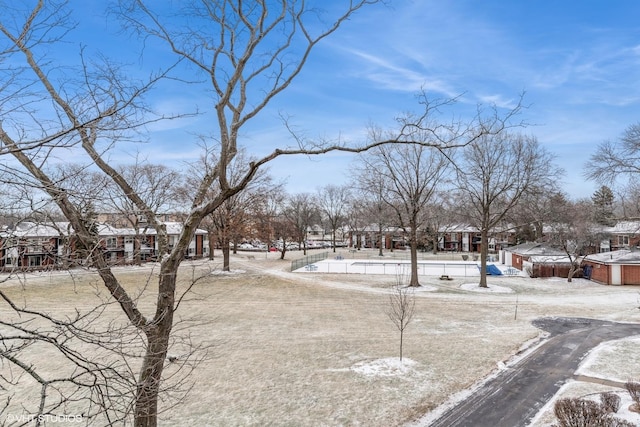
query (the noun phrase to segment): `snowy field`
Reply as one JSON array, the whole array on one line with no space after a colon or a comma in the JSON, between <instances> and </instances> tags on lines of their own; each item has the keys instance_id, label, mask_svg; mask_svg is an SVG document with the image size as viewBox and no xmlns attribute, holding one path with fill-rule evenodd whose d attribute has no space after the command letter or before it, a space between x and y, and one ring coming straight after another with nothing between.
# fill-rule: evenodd
<instances>
[{"instance_id":1,"label":"snowy field","mask_svg":"<svg viewBox=\"0 0 640 427\"><path fill-rule=\"evenodd\" d=\"M191 340L208 347L205 360L189 380L193 388L182 403L161 414L161 425L235 426L258 425L289 426L402 426L474 392L474 384L506 367L545 337L530 321L545 316L587 317L621 322L640 322L640 287L606 287L579 278L568 284L564 279L533 279L517 276L489 276L489 290L480 290L476 285L478 267L452 260L455 266L436 259L446 270L420 276L422 287L416 294L416 315L405 331L404 362L398 362L398 333L386 315L390 287L396 283L398 274L391 267L367 265L367 274L289 272L290 260L277 260L277 254L262 257L239 254L232 259L230 274L216 271L220 261L197 264L185 263L181 276L181 289L185 289L194 270L207 273L207 279L198 283L177 314L181 323L176 334L188 332ZM43 309L63 316L86 310L95 302L96 278L88 273L72 281L61 273L29 276L0 284L1 289L31 308ZM607 343L585 358L579 375L620 380L640 379L640 347L637 336L626 340ZM133 290L141 292L139 307L149 313L155 296L146 290L147 278L154 279L154 271L150 266L117 270L117 275ZM29 385L22 384L9 390L15 399L3 416L31 408ZM562 395L589 396L605 387L591 382L573 381L562 387ZM53 353L26 354L37 370L45 375L53 375L57 368ZM541 411L531 427L549 426L554 422L548 411ZM0 305L0 316L4 319L11 314L6 305ZM167 363L167 375L174 374L175 364ZM326 262L337 265L355 260L334 260ZM454 280L439 280L440 274L449 274ZM372 272L374 267L386 269L386 274ZM628 418L640 423L637 414L627 414ZM161 403L167 409L171 401Z\"/></svg>"}]
</instances>

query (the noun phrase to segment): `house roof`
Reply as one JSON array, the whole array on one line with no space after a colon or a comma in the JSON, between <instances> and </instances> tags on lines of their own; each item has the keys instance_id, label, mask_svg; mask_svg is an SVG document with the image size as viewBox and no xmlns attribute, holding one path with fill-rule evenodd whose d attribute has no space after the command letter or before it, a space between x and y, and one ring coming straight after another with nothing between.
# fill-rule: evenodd
<instances>
[{"instance_id":1,"label":"house roof","mask_svg":"<svg viewBox=\"0 0 640 427\"><path fill-rule=\"evenodd\" d=\"M528 255L532 256L536 255L543 256L566 256L566 253L556 248L554 248L544 243L532 242L528 242L515 246L505 248L505 251L521 255Z\"/></svg>"},{"instance_id":2,"label":"house roof","mask_svg":"<svg viewBox=\"0 0 640 427\"><path fill-rule=\"evenodd\" d=\"M566 255L536 255L530 257L530 261L536 264L571 264L572 260Z\"/></svg>"},{"instance_id":3,"label":"house roof","mask_svg":"<svg viewBox=\"0 0 640 427\"><path fill-rule=\"evenodd\" d=\"M67 236L73 232L73 230L69 222L36 223L31 222L21 222L12 227L4 229L0 233L0 237L37 238L41 238ZM108 224L98 224L97 227L99 236L132 236L136 235L134 228L122 228L114 227ZM182 230L183 225L179 222L165 222L168 235L179 235ZM146 235L153 235L157 234L155 229L150 228L146 230L141 229L140 232ZM195 234L207 234L207 230L197 229Z\"/></svg>"},{"instance_id":4,"label":"house roof","mask_svg":"<svg viewBox=\"0 0 640 427\"><path fill-rule=\"evenodd\" d=\"M23 238L50 237L65 235L69 235L69 230L68 223L62 222L55 222L44 224L24 221L4 229L0 234L0 236L9 237L9 236Z\"/></svg>"},{"instance_id":5,"label":"house roof","mask_svg":"<svg viewBox=\"0 0 640 427\"><path fill-rule=\"evenodd\" d=\"M163 223L166 227L167 235L179 235L182 231L184 225L180 222L170 222L168 221ZM154 235L158 232L153 228L150 227L145 230L141 229L142 234L149 235ZM207 234L207 231L202 229L196 229L195 234Z\"/></svg>"},{"instance_id":6,"label":"house roof","mask_svg":"<svg viewBox=\"0 0 640 427\"><path fill-rule=\"evenodd\" d=\"M449 224L440 226L438 231L441 233L463 232L467 232L472 233L480 232L480 229L474 226L467 224Z\"/></svg>"},{"instance_id":7,"label":"house roof","mask_svg":"<svg viewBox=\"0 0 640 427\"><path fill-rule=\"evenodd\" d=\"M640 234L640 221L618 221L615 226L603 228L603 231L608 233L615 234Z\"/></svg>"},{"instance_id":8,"label":"house roof","mask_svg":"<svg viewBox=\"0 0 640 427\"><path fill-rule=\"evenodd\" d=\"M584 261L589 261L598 263L603 264L640 264L640 251L633 251L625 249L589 255L584 258Z\"/></svg>"}]
</instances>

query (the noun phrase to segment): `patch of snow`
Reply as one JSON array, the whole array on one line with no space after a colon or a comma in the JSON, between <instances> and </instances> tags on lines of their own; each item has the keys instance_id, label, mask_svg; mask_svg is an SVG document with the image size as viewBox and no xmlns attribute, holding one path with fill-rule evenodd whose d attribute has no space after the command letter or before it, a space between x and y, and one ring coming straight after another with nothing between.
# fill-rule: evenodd
<instances>
[{"instance_id":1,"label":"patch of snow","mask_svg":"<svg viewBox=\"0 0 640 427\"><path fill-rule=\"evenodd\" d=\"M617 340L609 341L600 344L589 352L583 360L575 374L615 381L623 383L629 380L639 381L640 377L640 356L636 350L640 342L640 336L633 336Z\"/></svg>"},{"instance_id":2,"label":"patch of snow","mask_svg":"<svg viewBox=\"0 0 640 427\"><path fill-rule=\"evenodd\" d=\"M403 375L411 372L418 363L412 359L404 358L400 361L399 357L395 357L391 358L385 358L368 361L360 362L352 366L349 370L369 377L380 376L386 377Z\"/></svg>"},{"instance_id":3,"label":"patch of snow","mask_svg":"<svg viewBox=\"0 0 640 427\"><path fill-rule=\"evenodd\" d=\"M514 291L513 289L506 287L494 285L489 284L486 288L484 287L480 287L478 283L468 283L460 285L460 288L464 290L469 291L485 293L513 293Z\"/></svg>"},{"instance_id":4,"label":"patch of snow","mask_svg":"<svg viewBox=\"0 0 640 427\"><path fill-rule=\"evenodd\" d=\"M437 291L438 289L437 287L429 285L421 285L418 287L413 287L412 289L416 292L428 292Z\"/></svg>"},{"instance_id":5,"label":"patch of snow","mask_svg":"<svg viewBox=\"0 0 640 427\"><path fill-rule=\"evenodd\" d=\"M232 270L228 271L218 270L213 270L210 274L210 275L215 276L230 276L242 274L246 273L246 271L244 270Z\"/></svg>"}]
</instances>

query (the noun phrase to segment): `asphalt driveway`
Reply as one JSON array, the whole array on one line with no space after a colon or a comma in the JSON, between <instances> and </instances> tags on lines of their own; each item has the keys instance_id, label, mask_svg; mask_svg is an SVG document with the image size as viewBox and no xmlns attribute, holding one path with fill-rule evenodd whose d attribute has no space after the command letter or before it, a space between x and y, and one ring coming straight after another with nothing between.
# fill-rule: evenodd
<instances>
[{"instance_id":1,"label":"asphalt driveway","mask_svg":"<svg viewBox=\"0 0 640 427\"><path fill-rule=\"evenodd\" d=\"M593 348L603 342L640 334L640 324L627 324L580 318L543 318L532 322L535 326L550 333L549 338L533 352L525 358L490 380L474 394L447 411L429 425L436 427L468 426L473 427L525 427L538 412L556 393L565 382L573 377L583 357Z\"/></svg>"}]
</instances>

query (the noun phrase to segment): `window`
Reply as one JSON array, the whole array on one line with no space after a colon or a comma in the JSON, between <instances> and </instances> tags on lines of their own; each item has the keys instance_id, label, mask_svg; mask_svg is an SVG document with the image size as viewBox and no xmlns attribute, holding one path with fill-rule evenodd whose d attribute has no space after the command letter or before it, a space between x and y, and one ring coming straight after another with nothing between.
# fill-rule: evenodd
<instances>
[{"instance_id":1,"label":"window","mask_svg":"<svg viewBox=\"0 0 640 427\"><path fill-rule=\"evenodd\" d=\"M629 236L618 236L618 245L621 246L628 246L629 244Z\"/></svg>"},{"instance_id":2,"label":"window","mask_svg":"<svg viewBox=\"0 0 640 427\"><path fill-rule=\"evenodd\" d=\"M27 244L27 252L42 252L43 240L38 238L34 238L32 239L28 239Z\"/></svg>"},{"instance_id":3,"label":"window","mask_svg":"<svg viewBox=\"0 0 640 427\"><path fill-rule=\"evenodd\" d=\"M115 237L107 237L106 240L106 247L109 249L113 249L117 248L117 238Z\"/></svg>"}]
</instances>

